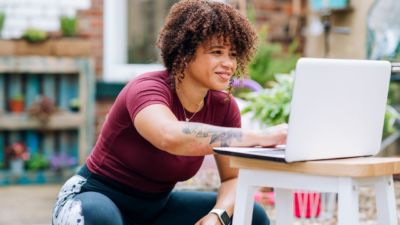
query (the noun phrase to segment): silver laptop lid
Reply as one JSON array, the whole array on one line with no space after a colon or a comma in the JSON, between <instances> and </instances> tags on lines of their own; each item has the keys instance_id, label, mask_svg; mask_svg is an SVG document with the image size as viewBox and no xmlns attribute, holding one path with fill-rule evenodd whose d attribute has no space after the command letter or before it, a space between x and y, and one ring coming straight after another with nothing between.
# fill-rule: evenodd
<instances>
[{"instance_id":1,"label":"silver laptop lid","mask_svg":"<svg viewBox=\"0 0 400 225\"><path fill-rule=\"evenodd\" d=\"M320 159L337 158L370 155L376 154L380 149L387 96L391 70L391 64L387 61L353 60L323 59L302 58L297 63L290 115L286 154L286 162Z\"/></svg>"}]
</instances>

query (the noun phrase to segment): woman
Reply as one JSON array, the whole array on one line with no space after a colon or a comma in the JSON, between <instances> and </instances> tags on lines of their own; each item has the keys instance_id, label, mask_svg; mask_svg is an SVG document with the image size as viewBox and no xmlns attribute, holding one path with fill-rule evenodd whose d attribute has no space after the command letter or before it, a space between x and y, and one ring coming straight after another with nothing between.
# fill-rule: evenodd
<instances>
[{"instance_id":1,"label":"woman","mask_svg":"<svg viewBox=\"0 0 400 225\"><path fill-rule=\"evenodd\" d=\"M176 3L172 8L165 24L159 35L158 44L166 70L143 74L127 84L118 96L106 120L96 144L84 167L62 187L53 214L53 224L100 224L104 225L137 224L172 224L176 225L195 224L229 224L233 214L237 171L230 168L226 157L215 155L221 181L221 186L218 193L172 191L176 183L190 178L198 171L205 155L213 153L212 148L218 146L272 146L285 143L287 127L282 125L260 131L244 130L240 129L240 113L234 100L225 90L229 88L232 78L242 73L253 52L256 36L248 21L229 5L201 0L189 0ZM252 224L263 225L270 223L261 206L255 206Z\"/></svg>"}]
</instances>

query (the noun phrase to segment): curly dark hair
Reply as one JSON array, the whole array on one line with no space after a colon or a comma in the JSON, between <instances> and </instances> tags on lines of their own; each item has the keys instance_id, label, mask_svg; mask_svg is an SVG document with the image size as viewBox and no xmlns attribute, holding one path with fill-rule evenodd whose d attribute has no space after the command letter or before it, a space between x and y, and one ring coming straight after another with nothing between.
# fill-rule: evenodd
<instances>
[{"instance_id":1,"label":"curly dark hair","mask_svg":"<svg viewBox=\"0 0 400 225\"><path fill-rule=\"evenodd\" d=\"M159 34L157 42L157 46L161 51L161 56L170 78L172 82L176 76L180 82L184 77L184 71L187 65L194 57L197 47L214 37L221 38L226 43L230 43L237 54L237 69L233 77L240 77L246 70L247 65L255 51L255 43L257 39L256 33L247 19L238 11L228 4L203 0L183 0L173 5L171 9L164 25ZM170 83L174 88L174 82Z\"/></svg>"}]
</instances>

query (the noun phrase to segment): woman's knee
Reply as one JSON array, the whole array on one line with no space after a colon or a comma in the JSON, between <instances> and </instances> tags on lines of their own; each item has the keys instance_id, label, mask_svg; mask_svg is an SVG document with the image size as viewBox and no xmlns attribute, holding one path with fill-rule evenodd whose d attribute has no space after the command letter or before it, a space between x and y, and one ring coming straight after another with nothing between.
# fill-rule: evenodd
<instances>
[{"instance_id":1,"label":"woman's knee","mask_svg":"<svg viewBox=\"0 0 400 225\"><path fill-rule=\"evenodd\" d=\"M90 225L100 224L105 225L123 225L123 219L121 214L118 208L114 203L114 202L104 195L96 192L85 192L77 195L74 201L79 202L81 209L82 220L85 222L79 224Z\"/></svg>"},{"instance_id":2,"label":"woman's knee","mask_svg":"<svg viewBox=\"0 0 400 225\"><path fill-rule=\"evenodd\" d=\"M264 208L257 203L254 205L253 216L252 225L269 225L270 223L269 219Z\"/></svg>"}]
</instances>

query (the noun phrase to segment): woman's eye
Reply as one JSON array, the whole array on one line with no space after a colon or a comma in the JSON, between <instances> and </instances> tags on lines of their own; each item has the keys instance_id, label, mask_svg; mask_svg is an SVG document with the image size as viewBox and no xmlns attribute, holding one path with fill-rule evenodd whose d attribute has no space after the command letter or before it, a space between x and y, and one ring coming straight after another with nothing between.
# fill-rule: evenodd
<instances>
[{"instance_id":1,"label":"woman's eye","mask_svg":"<svg viewBox=\"0 0 400 225\"><path fill-rule=\"evenodd\" d=\"M222 54L222 51L218 50L214 50L216 51L212 51L212 54Z\"/></svg>"},{"instance_id":2,"label":"woman's eye","mask_svg":"<svg viewBox=\"0 0 400 225\"><path fill-rule=\"evenodd\" d=\"M231 57L237 57L237 53L231 53L231 55L230 53Z\"/></svg>"}]
</instances>

